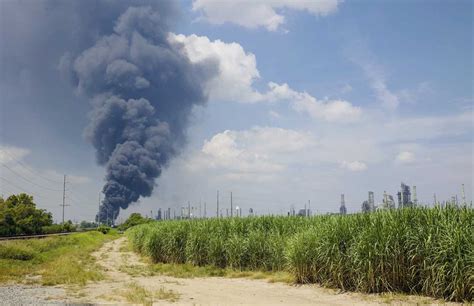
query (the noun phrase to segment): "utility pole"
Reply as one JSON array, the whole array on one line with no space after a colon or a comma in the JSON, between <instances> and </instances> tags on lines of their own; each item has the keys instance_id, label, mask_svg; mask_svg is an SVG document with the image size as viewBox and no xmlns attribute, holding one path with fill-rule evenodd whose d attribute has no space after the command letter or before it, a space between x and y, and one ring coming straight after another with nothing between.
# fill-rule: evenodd
<instances>
[{"instance_id":1,"label":"utility pole","mask_svg":"<svg viewBox=\"0 0 474 306\"><path fill-rule=\"evenodd\" d=\"M219 217L219 190L217 190L217 208L216 215L218 219Z\"/></svg>"},{"instance_id":2,"label":"utility pole","mask_svg":"<svg viewBox=\"0 0 474 306\"><path fill-rule=\"evenodd\" d=\"M308 200L308 216L311 216L311 208L310 204L311 204L310 200Z\"/></svg>"},{"instance_id":3,"label":"utility pole","mask_svg":"<svg viewBox=\"0 0 474 306\"><path fill-rule=\"evenodd\" d=\"M233 203L232 190L230 193L230 208L231 212L230 216L233 217Z\"/></svg>"},{"instance_id":4,"label":"utility pole","mask_svg":"<svg viewBox=\"0 0 474 306\"><path fill-rule=\"evenodd\" d=\"M100 221L100 213L101 197L101 191L99 191L99 198L98 207L97 222L97 227L99 227Z\"/></svg>"},{"instance_id":5,"label":"utility pole","mask_svg":"<svg viewBox=\"0 0 474 306\"><path fill-rule=\"evenodd\" d=\"M414 185L412 189L413 191L413 202L414 206L416 206L418 201L417 202L417 197L416 186Z\"/></svg>"},{"instance_id":6,"label":"utility pole","mask_svg":"<svg viewBox=\"0 0 474 306\"><path fill-rule=\"evenodd\" d=\"M206 202L204 202L204 218L207 218L207 211Z\"/></svg>"},{"instance_id":7,"label":"utility pole","mask_svg":"<svg viewBox=\"0 0 474 306\"><path fill-rule=\"evenodd\" d=\"M463 183L461 187L462 187L461 193L463 194L461 194L462 198L462 204L463 206L467 206L466 198L465 194L465 190L464 185Z\"/></svg>"},{"instance_id":8,"label":"utility pole","mask_svg":"<svg viewBox=\"0 0 474 306\"><path fill-rule=\"evenodd\" d=\"M63 186L63 195L62 206L61 204L62 208L62 222L64 225L65 213L65 206L70 206L65 204L65 200L66 196L65 197L66 187L66 175L64 175Z\"/></svg>"},{"instance_id":9,"label":"utility pole","mask_svg":"<svg viewBox=\"0 0 474 306\"><path fill-rule=\"evenodd\" d=\"M190 201L188 201L188 219L192 218L191 217L191 212Z\"/></svg>"}]
</instances>

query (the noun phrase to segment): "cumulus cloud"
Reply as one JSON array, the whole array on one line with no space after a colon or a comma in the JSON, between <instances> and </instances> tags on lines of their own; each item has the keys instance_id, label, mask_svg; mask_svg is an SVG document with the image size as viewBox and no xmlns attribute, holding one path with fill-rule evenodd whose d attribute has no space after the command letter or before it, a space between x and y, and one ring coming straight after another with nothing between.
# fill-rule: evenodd
<instances>
[{"instance_id":1,"label":"cumulus cloud","mask_svg":"<svg viewBox=\"0 0 474 306\"><path fill-rule=\"evenodd\" d=\"M340 91L343 95L344 94L351 92L353 89L351 85L349 84L345 84L345 85L341 87Z\"/></svg>"},{"instance_id":2,"label":"cumulus cloud","mask_svg":"<svg viewBox=\"0 0 474 306\"><path fill-rule=\"evenodd\" d=\"M360 119L362 112L360 107L353 106L350 102L343 100L320 100L305 92L298 92L291 88L287 83L279 84L272 82L268 82L268 91L260 92L253 87L254 83L260 76L257 66L255 55L247 52L238 43L225 43L219 40L212 41L204 36L191 35L187 36L183 35L170 34L167 39L172 43L178 43L184 45L183 50L193 64L211 60L218 63L218 74L207 82L207 90L211 100L224 101L233 101L245 103L288 101L295 111L308 114L314 119L332 122L352 122Z\"/></svg>"},{"instance_id":3,"label":"cumulus cloud","mask_svg":"<svg viewBox=\"0 0 474 306\"><path fill-rule=\"evenodd\" d=\"M251 87L254 81L260 78L255 55L245 51L241 45L237 43L226 43L220 40L211 41L207 36L198 36L194 34L187 36L181 34L177 35L170 32L168 39L171 43L178 43L183 45L185 53L192 63L201 63L206 61L213 60L218 63L218 71L216 75L207 82L207 90L211 100L224 101L235 101L247 103L256 102L262 100L262 95Z\"/></svg>"},{"instance_id":4,"label":"cumulus cloud","mask_svg":"<svg viewBox=\"0 0 474 306\"><path fill-rule=\"evenodd\" d=\"M368 167L367 166L364 162L359 161L355 161L347 162L349 161L344 161L340 163L341 168L343 168L351 171L358 172L367 170Z\"/></svg>"},{"instance_id":5,"label":"cumulus cloud","mask_svg":"<svg viewBox=\"0 0 474 306\"><path fill-rule=\"evenodd\" d=\"M407 151L403 151L399 153L396 158L396 162L403 164L406 164L411 163L415 161L415 155L413 152Z\"/></svg>"},{"instance_id":6,"label":"cumulus cloud","mask_svg":"<svg viewBox=\"0 0 474 306\"><path fill-rule=\"evenodd\" d=\"M255 0L251 1L241 0L236 0L224 2L217 0L193 0L193 10L198 11L202 13L202 18L212 24L218 24L231 23L248 28L254 28L263 27L270 31L276 31L285 21L285 17L281 11L285 9L305 11L315 16L326 16L336 11L341 0L320 0L316 1L296 0Z\"/></svg>"},{"instance_id":7,"label":"cumulus cloud","mask_svg":"<svg viewBox=\"0 0 474 306\"><path fill-rule=\"evenodd\" d=\"M200 153L193 157L188 163L190 168L196 170L200 170L204 168L210 168L222 171L227 178L233 178L252 177L258 179L263 177L270 178L286 169L291 162L295 153L309 149L315 145L315 142L309 134L295 130L269 127L254 127L254 128L241 131L229 130L216 134L210 139L205 141L201 149Z\"/></svg>"},{"instance_id":8,"label":"cumulus cloud","mask_svg":"<svg viewBox=\"0 0 474 306\"><path fill-rule=\"evenodd\" d=\"M14 162L16 161L14 160L23 160L26 156L30 154L30 152L28 149L11 146L0 146L0 163L4 164L8 164Z\"/></svg>"},{"instance_id":9,"label":"cumulus cloud","mask_svg":"<svg viewBox=\"0 0 474 306\"><path fill-rule=\"evenodd\" d=\"M278 84L271 82L269 84L270 91L266 93L266 97L270 100L288 100L296 111L306 113L316 119L322 119L329 122L352 122L357 120L361 117L362 111L360 107L353 106L350 102L343 100L319 100L312 96L306 92L298 92L290 88L288 84Z\"/></svg>"},{"instance_id":10,"label":"cumulus cloud","mask_svg":"<svg viewBox=\"0 0 474 306\"><path fill-rule=\"evenodd\" d=\"M276 111L272 110L271 109L268 113L271 118L276 119L280 119L281 117L281 115Z\"/></svg>"}]
</instances>

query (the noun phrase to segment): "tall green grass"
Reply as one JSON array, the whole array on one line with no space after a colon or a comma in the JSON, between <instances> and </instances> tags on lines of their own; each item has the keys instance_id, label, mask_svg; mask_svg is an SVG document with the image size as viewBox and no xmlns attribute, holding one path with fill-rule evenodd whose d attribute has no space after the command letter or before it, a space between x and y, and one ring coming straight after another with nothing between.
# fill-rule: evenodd
<instances>
[{"instance_id":1,"label":"tall green grass","mask_svg":"<svg viewBox=\"0 0 474 306\"><path fill-rule=\"evenodd\" d=\"M12 241L0 241L0 283L15 282L25 282L40 283L44 285L69 284L79 284L83 285L90 281L97 281L104 277L90 254L108 241L117 237L116 232L105 235L96 231L81 233L76 233L66 236L58 236L41 239L31 239ZM33 278L30 276L40 276Z\"/></svg>"},{"instance_id":2,"label":"tall green grass","mask_svg":"<svg viewBox=\"0 0 474 306\"><path fill-rule=\"evenodd\" d=\"M472 209L451 207L437 208L413 208L343 216L318 216L310 218L290 217L260 217L157 222L133 227L127 233L135 250L152 258L155 262L170 263L189 263L201 266L209 265L234 268L239 270L290 271L299 283L317 283L346 290L369 292L397 292L414 293L458 301L472 301L474 290L474 213Z\"/></svg>"}]
</instances>

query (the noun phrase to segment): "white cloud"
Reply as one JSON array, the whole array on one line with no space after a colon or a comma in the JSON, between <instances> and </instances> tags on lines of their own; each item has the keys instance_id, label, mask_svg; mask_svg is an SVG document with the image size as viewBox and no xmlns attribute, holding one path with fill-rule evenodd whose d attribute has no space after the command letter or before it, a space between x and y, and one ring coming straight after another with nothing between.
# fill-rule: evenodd
<instances>
[{"instance_id":1,"label":"white cloud","mask_svg":"<svg viewBox=\"0 0 474 306\"><path fill-rule=\"evenodd\" d=\"M369 81L369 84L373 91L378 102L388 110L394 110L400 105L400 97L390 89L387 83L387 77L383 67L377 63L376 58L367 45L366 41L360 40L354 40L353 37L347 38L348 44L345 49L345 52L348 58L362 69Z\"/></svg>"},{"instance_id":2,"label":"white cloud","mask_svg":"<svg viewBox=\"0 0 474 306\"><path fill-rule=\"evenodd\" d=\"M239 43L225 43L220 40L210 41L208 37L204 36L198 36L193 34L188 36L170 33L168 39L172 42L178 42L183 44L185 52L191 62L196 63L212 60L217 61L219 71L215 78L211 79L207 85L207 89L210 95L210 100L223 101L254 102L261 100L261 95L256 91L252 87L253 82L260 77L256 64L256 57L251 53L247 53Z\"/></svg>"},{"instance_id":3,"label":"white cloud","mask_svg":"<svg viewBox=\"0 0 474 306\"><path fill-rule=\"evenodd\" d=\"M0 163L7 164L14 162L13 163L17 160L21 161L25 157L30 154L30 151L27 149L10 146L0 146Z\"/></svg>"},{"instance_id":4,"label":"white cloud","mask_svg":"<svg viewBox=\"0 0 474 306\"><path fill-rule=\"evenodd\" d=\"M280 119L281 117L281 115L277 112L273 110L270 110L268 113L271 118L276 119Z\"/></svg>"},{"instance_id":5,"label":"white cloud","mask_svg":"<svg viewBox=\"0 0 474 306\"><path fill-rule=\"evenodd\" d=\"M422 100L422 98L425 98L434 94L434 90L429 82L420 82L415 88L411 89L404 89L400 90L397 94L402 102L407 103L412 103L410 104L416 103Z\"/></svg>"},{"instance_id":6,"label":"white cloud","mask_svg":"<svg viewBox=\"0 0 474 306\"><path fill-rule=\"evenodd\" d=\"M343 100L318 100L306 92L298 92L292 89L285 83L281 85L271 82L269 84L270 89L265 96L270 100L288 100L294 109L299 112L303 112L308 114L315 119L322 119L329 122L352 122L360 119L362 112L361 108L353 106L350 102Z\"/></svg>"},{"instance_id":7,"label":"white cloud","mask_svg":"<svg viewBox=\"0 0 474 306\"><path fill-rule=\"evenodd\" d=\"M340 92L343 94L351 92L353 89L351 85L349 84L345 84L345 85L341 87Z\"/></svg>"},{"instance_id":8,"label":"white cloud","mask_svg":"<svg viewBox=\"0 0 474 306\"><path fill-rule=\"evenodd\" d=\"M217 61L219 72L206 86L212 101L232 101L244 103L271 102L287 101L291 104L293 109L299 112L308 114L315 119L320 119L330 122L351 122L356 121L360 118L362 111L359 107L353 106L350 102L342 100L319 100L308 93L295 91L287 83L279 84L272 82L268 83L269 90L263 93L253 88L254 82L260 78L255 56L251 53L247 53L238 43L225 43L219 40L211 41L206 36L188 35L190 36L170 34L168 39L172 42L182 44L185 53L192 63L197 63L208 61Z\"/></svg>"},{"instance_id":9,"label":"white cloud","mask_svg":"<svg viewBox=\"0 0 474 306\"><path fill-rule=\"evenodd\" d=\"M254 1L242 0L225 1L219 0L193 0L193 10L202 12L202 18L212 24L216 24L233 23L248 28L264 27L270 31L275 31L285 22L285 18L281 13L283 9L306 11L311 14L317 16L325 16L336 11L340 2L339 0L319 0L315 1L299 0L252 0Z\"/></svg>"},{"instance_id":10,"label":"white cloud","mask_svg":"<svg viewBox=\"0 0 474 306\"><path fill-rule=\"evenodd\" d=\"M284 171L292 161L296 153L307 150L316 144L309 134L293 130L270 127L255 127L249 130L237 131L227 130L215 135L209 140L205 141L200 153L196 154L188 161L188 165L191 170L200 170L204 168L212 168L222 171L227 178L252 178L261 179L262 177L269 178L273 177L277 173Z\"/></svg>"},{"instance_id":11,"label":"white cloud","mask_svg":"<svg viewBox=\"0 0 474 306\"><path fill-rule=\"evenodd\" d=\"M413 163L415 160L415 155L413 152L407 151L403 151L399 153L396 158L396 162L403 164Z\"/></svg>"},{"instance_id":12,"label":"white cloud","mask_svg":"<svg viewBox=\"0 0 474 306\"><path fill-rule=\"evenodd\" d=\"M346 162L348 161L344 161L340 163L341 168L343 168L351 171L358 172L367 170L368 167L367 166L364 162L358 161Z\"/></svg>"},{"instance_id":13,"label":"white cloud","mask_svg":"<svg viewBox=\"0 0 474 306\"><path fill-rule=\"evenodd\" d=\"M472 131L474 119L474 112L471 110L452 115L436 116L423 116L399 119L395 118L386 122L380 130L384 134L380 136L393 141L416 141L422 139L434 139L440 137L445 137L449 136L453 137L465 134L468 131Z\"/></svg>"},{"instance_id":14,"label":"white cloud","mask_svg":"<svg viewBox=\"0 0 474 306\"><path fill-rule=\"evenodd\" d=\"M365 72L371 83L370 85L374 91L377 98L382 104L385 107L390 110L394 110L399 106L400 102L399 97L388 88L385 75L382 70L379 66L372 62L363 62L363 61L359 63Z\"/></svg>"}]
</instances>

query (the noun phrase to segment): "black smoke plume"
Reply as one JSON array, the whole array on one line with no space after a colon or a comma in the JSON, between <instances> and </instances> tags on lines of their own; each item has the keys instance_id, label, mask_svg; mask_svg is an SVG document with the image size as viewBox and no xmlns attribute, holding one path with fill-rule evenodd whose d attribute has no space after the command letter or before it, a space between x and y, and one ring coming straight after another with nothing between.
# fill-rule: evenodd
<instances>
[{"instance_id":1,"label":"black smoke plume","mask_svg":"<svg viewBox=\"0 0 474 306\"><path fill-rule=\"evenodd\" d=\"M193 65L175 43L171 44L167 41L168 32L166 11L147 7L130 7L118 18L111 34L99 38L94 45L84 51L74 59L67 56L63 58L63 66L71 65L70 76L76 85L78 92L91 97L93 109L86 135L95 148L98 163L106 168L105 184L102 190L105 196L97 217L99 221L117 218L121 208L125 209L140 198L150 196L155 185L155 181L172 157L178 153L185 140L185 133L192 108L206 102L206 95L203 90L205 81L213 74L215 65L208 63L204 65Z\"/></svg>"}]
</instances>

